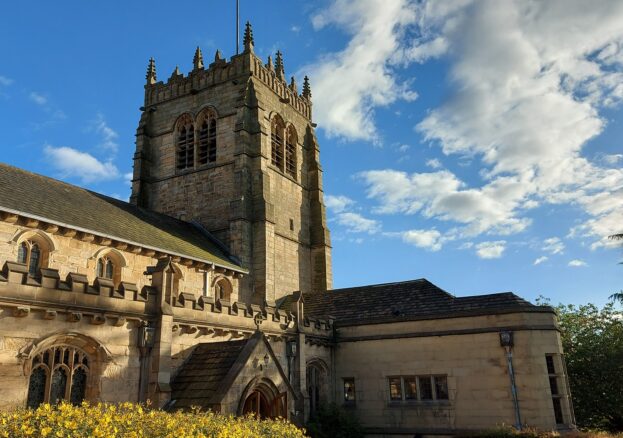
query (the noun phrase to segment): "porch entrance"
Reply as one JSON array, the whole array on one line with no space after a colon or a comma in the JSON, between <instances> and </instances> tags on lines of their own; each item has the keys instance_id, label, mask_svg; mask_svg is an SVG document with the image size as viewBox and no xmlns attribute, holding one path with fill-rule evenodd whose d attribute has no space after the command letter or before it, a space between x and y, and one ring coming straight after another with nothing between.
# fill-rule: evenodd
<instances>
[{"instance_id":1,"label":"porch entrance","mask_svg":"<svg viewBox=\"0 0 623 438\"><path fill-rule=\"evenodd\" d=\"M286 409L287 403L287 394L284 392L272 397L268 396L260 390L256 389L249 394L244 403L242 415L252 414L260 418L274 418L278 417L287 418L287 413Z\"/></svg>"}]
</instances>

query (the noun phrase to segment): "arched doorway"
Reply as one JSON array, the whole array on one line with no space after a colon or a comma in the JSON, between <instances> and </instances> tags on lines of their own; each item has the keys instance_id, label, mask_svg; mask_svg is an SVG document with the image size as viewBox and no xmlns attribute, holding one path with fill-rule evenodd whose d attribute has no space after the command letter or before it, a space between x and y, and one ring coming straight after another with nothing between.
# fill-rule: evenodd
<instances>
[{"instance_id":1,"label":"arched doorway","mask_svg":"<svg viewBox=\"0 0 623 438\"><path fill-rule=\"evenodd\" d=\"M287 392L279 392L276 386L272 382L268 382L264 381L251 383L243 395L242 409L238 411L243 415L252 414L260 418L274 418L281 417L287 419Z\"/></svg>"},{"instance_id":2,"label":"arched doorway","mask_svg":"<svg viewBox=\"0 0 623 438\"><path fill-rule=\"evenodd\" d=\"M326 401L327 387L326 389L327 377L327 368L323 361L318 359L314 359L307 363L307 376L306 374L307 391L309 399L309 413L312 417L317 413L319 408Z\"/></svg>"}]
</instances>

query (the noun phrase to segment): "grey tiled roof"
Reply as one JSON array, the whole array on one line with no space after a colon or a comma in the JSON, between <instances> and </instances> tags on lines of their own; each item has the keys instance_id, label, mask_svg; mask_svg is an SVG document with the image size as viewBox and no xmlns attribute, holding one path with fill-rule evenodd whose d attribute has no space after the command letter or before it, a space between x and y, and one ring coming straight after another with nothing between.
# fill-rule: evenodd
<instances>
[{"instance_id":1,"label":"grey tiled roof","mask_svg":"<svg viewBox=\"0 0 623 438\"><path fill-rule=\"evenodd\" d=\"M19 213L55 224L71 226L91 233L165 252L240 270L240 266L226 254L221 244L193 224L173 218L169 216L140 208L128 203L50 178L0 163L0 210Z\"/></svg>"},{"instance_id":2,"label":"grey tiled roof","mask_svg":"<svg viewBox=\"0 0 623 438\"><path fill-rule=\"evenodd\" d=\"M181 366L179 373L175 377L171 386L171 400L176 402L170 408L175 409L188 409L194 406L206 409L211 407L211 400L222 382L240 355L248 340L231 341L210 343L201 343L196 346L187 362Z\"/></svg>"},{"instance_id":3,"label":"grey tiled roof","mask_svg":"<svg viewBox=\"0 0 623 438\"><path fill-rule=\"evenodd\" d=\"M304 293L304 304L305 316L313 318L321 318L334 317L336 325L349 325L419 319L439 318L514 311L552 312L551 308L536 306L510 292L476 296L456 297L441 289L424 278L410 281L373 285L331 290L323 293Z\"/></svg>"}]
</instances>

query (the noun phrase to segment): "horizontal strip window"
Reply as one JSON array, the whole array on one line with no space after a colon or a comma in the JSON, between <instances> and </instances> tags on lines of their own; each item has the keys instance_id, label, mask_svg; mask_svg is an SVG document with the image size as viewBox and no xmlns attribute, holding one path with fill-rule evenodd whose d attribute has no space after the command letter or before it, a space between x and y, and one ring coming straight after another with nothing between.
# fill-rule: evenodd
<instances>
[{"instance_id":1,"label":"horizontal strip window","mask_svg":"<svg viewBox=\"0 0 623 438\"><path fill-rule=\"evenodd\" d=\"M416 376L388 376L389 396L391 402L406 401L443 401L449 399L449 393L446 375L420 375Z\"/></svg>"}]
</instances>

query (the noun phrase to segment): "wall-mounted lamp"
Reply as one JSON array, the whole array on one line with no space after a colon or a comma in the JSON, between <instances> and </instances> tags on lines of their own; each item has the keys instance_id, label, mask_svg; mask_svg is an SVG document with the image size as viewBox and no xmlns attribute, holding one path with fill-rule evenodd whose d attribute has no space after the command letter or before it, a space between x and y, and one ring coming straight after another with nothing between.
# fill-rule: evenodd
<instances>
[{"instance_id":1,"label":"wall-mounted lamp","mask_svg":"<svg viewBox=\"0 0 623 438\"><path fill-rule=\"evenodd\" d=\"M155 343L155 328L150 326L146 324L142 324L139 329L139 347L144 348L152 348Z\"/></svg>"}]
</instances>

